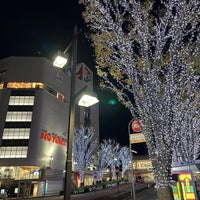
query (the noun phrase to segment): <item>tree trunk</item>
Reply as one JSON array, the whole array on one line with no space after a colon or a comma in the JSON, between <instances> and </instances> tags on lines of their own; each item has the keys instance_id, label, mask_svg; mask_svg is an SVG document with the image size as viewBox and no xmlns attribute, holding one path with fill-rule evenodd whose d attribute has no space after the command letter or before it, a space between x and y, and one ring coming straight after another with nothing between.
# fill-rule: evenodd
<instances>
[{"instance_id":1,"label":"tree trunk","mask_svg":"<svg viewBox=\"0 0 200 200\"><path fill-rule=\"evenodd\" d=\"M83 187L84 185L84 173L82 172L80 172L80 186Z\"/></svg>"},{"instance_id":2,"label":"tree trunk","mask_svg":"<svg viewBox=\"0 0 200 200\"><path fill-rule=\"evenodd\" d=\"M172 191L171 187L167 186L169 187L159 188L157 190L158 200L174 200Z\"/></svg>"}]
</instances>

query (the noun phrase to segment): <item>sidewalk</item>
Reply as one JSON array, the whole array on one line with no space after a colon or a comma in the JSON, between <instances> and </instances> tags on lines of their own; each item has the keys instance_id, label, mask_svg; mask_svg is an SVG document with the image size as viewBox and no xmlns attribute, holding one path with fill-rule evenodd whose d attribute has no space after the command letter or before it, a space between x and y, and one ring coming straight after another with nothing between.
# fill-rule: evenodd
<instances>
[{"instance_id":1,"label":"sidewalk","mask_svg":"<svg viewBox=\"0 0 200 200\"><path fill-rule=\"evenodd\" d=\"M122 200L130 200L132 199L131 195L132 191L132 184L126 184L122 185L119 185L119 189L118 191L118 186L114 186L110 188L107 188L102 190L90 192L79 194L72 194L71 197L72 200L87 200L99 199L108 200L106 199L115 200L115 199ZM147 200L151 199L152 200L156 200L157 196L155 195L157 195L156 191L154 187L149 187L148 184L137 184L139 185L135 185L135 189L136 197L137 200ZM24 197L12 198L12 200L26 200L30 199L37 200L63 200L63 195L61 196L52 196L32 197ZM145 196L146 194L146 198Z\"/></svg>"}]
</instances>

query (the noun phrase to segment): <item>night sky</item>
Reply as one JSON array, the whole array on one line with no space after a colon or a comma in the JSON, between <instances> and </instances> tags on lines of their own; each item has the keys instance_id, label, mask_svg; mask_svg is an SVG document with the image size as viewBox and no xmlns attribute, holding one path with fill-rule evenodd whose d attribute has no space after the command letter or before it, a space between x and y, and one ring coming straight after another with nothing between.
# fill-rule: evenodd
<instances>
[{"instance_id":1,"label":"night sky","mask_svg":"<svg viewBox=\"0 0 200 200\"><path fill-rule=\"evenodd\" d=\"M44 56L52 61L58 50L64 51L64 50L72 39L73 31L75 23L80 31L81 29L78 42L78 62L84 62L94 73L94 78L95 90L100 101L100 139L109 138L115 139L122 145L128 145L128 122L132 119L129 111L117 101L117 97L113 93L100 89L98 85L98 78L95 73L95 65L93 51L85 34L87 29L81 17L81 8L77 0L11 0L3 0L0 4L0 23L1 27L0 32L0 59L10 56ZM134 150L138 151L138 154L143 154L147 152L144 150L145 144L136 144L132 146ZM111 99L115 99L116 103L112 104Z\"/></svg>"}]
</instances>

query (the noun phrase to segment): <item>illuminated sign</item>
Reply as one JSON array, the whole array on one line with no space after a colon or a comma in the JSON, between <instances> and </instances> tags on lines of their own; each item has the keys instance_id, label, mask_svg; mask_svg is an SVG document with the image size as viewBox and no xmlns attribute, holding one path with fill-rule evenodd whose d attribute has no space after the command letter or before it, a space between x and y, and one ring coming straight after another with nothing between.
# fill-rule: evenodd
<instances>
[{"instance_id":1,"label":"illuminated sign","mask_svg":"<svg viewBox=\"0 0 200 200\"><path fill-rule=\"evenodd\" d=\"M193 200L197 199L195 197L194 189L195 190L193 185L192 182L192 177L190 172L184 172L186 173L182 172L184 173L180 173L179 178L179 180L181 183L183 195L185 200Z\"/></svg>"},{"instance_id":2,"label":"illuminated sign","mask_svg":"<svg viewBox=\"0 0 200 200\"><path fill-rule=\"evenodd\" d=\"M91 70L83 63L81 63L77 68L76 73L76 77L81 80L85 82L91 82L93 78L93 74Z\"/></svg>"},{"instance_id":3,"label":"illuminated sign","mask_svg":"<svg viewBox=\"0 0 200 200\"><path fill-rule=\"evenodd\" d=\"M138 132L136 133L143 131L141 129L143 125L143 124L142 120L134 120L131 125L131 127L133 131L134 132Z\"/></svg>"},{"instance_id":4,"label":"illuminated sign","mask_svg":"<svg viewBox=\"0 0 200 200\"><path fill-rule=\"evenodd\" d=\"M140 133L136 134L130 134L130 142L131 144L135 143L139 143L146 142L146 140L143 134L144 133Z\"/></svg>"},{"instance_id":5,"label":"illuminated sign","mask_svg":"<svg viewBox=\"0 0 200 200\"><path fill-rule=\"evenodd\" d=\"M66 146L67 144L67 143L66 139L56 135L52 133L48 133L47 131L43 130L41 133L41 139L46 141L54 143L62 146Z\"/></svg>"}]
</instances>

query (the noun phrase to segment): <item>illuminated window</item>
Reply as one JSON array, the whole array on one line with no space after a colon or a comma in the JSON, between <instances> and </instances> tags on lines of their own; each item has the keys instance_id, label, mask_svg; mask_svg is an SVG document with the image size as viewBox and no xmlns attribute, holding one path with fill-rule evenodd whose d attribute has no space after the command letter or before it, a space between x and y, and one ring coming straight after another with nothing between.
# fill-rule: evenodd
<instances>
[{"instance_id":1,"label":"illuminated window","mask_svg":"<svg viewBox=\"0 0 200 200\"><path fill-rule=\"evenodd\" d=\"M5 128L4 130L2 139L29 139L30 135L30 128Z\"/></svg>"},{"instance_id":2,"label":"illuminated window","mask_svg":"<svg viewBox=\"0 0 200 200\"><path fill-rule=\"evenodd\" d=\"M0 83L0 89L3 89L4 83Z\"/></svg>"},{"instance_id":3,"label":"illuminated window","mask_svg":"<svg viewBox=\"0 0 200 200\"><path fill-rule=\"evenodd\" d=\"M28 148L27 146L23 146L11 147L7 146L9 147L0 147L0 158L26 158L27 156L27 152Z\"/></svg>"},{"instance_id":4,"label":"illuminated window","mask_svg":"<svg viewBox=\"0 0 200 200\"><path fill-rule=\"evenodd\" d=\"M17 121L21 122L25 122L33 120L32 119L32 112L7 112L6 121L7 122L19 122Z\"/></svg>"},{"instance_id":5,"label":"illuminated window","mask_svg":"<svg viewBox=\"0 0 200 200\"><path fill-rule=\"evenodd\" d=\"M21 167L15 167L15 180L33 179L38 179L40 174L39 172L40 168L38 167L34 167L30 166L32 167L27 166L23 166Z\"/></svg>"},{"instance_id":6,"label":"illuminated window","mask_svg":"<svg viewBox=\"0 0 200 200\"><path fill-rule=\"evenodd\" d=\"M4 87L4 83L0 83L0 89L3 89L5 87L15 89L24 89L35 88L39 88L44 90L52 94L58 98L56 99L62 100L60 101L65 101L65 99L64 95L58 92L52 88L48 87L49 86L42 84L44 83L34 82L9 82L5 84L7 85L5 86ZM19 95L15 97L15 95L11 94L12 98L10 100L9 105L34 105L33 104L34 99L30 99L29 100L27 96L27 102L28 100L30 101L29 103L31 104L26 104L25 97L26 97L25 95L23 100L22 96L20 99L19 97ZM18 101L20 102L19 104L17 103ZM17 92L19 92L18 90ZM19 99L17 99L18 97ZM24 101L24 104L23 103Z\"/></svg>"},{"instance_id":7,"label":"illuminated window","mask_svg":"<svg viewBox=\"0 0 200 200\"><path fill-rule=\"evenodd\" d=\"M57 93L57 97L58 99L63 101L64 99L64 95L60 94L62 93Z\"/></svg>"},{"instance_id":8,"label":"illuminated window","mask_svg":"<svg viewBox=\"0 0 200 200\"><path fill-rule=\"evenodd\" d=\"M34 105L34 96L10 96L9 105Z\"/></svg>"},{"instance_id":9,"label":"illuminated window","mask_svg":"<svg viewBox=\"0 0 200 200\"><path fill-rule=\"evenodd\" d=\"M1 177L6 178L14 178L15 176L15 167L1 167L0 169Z\"/></svg>"}]
</instances>

